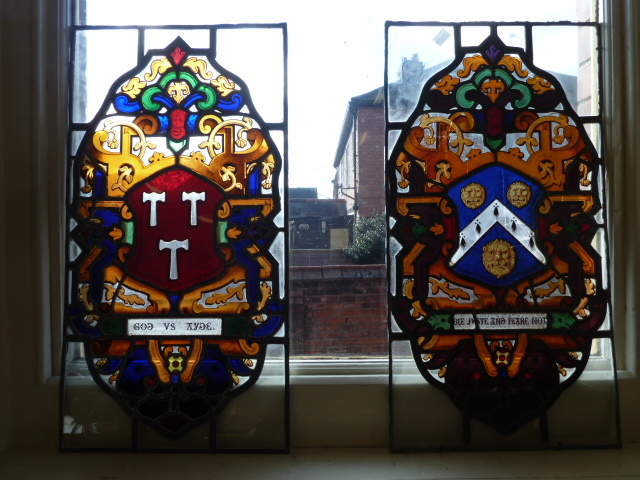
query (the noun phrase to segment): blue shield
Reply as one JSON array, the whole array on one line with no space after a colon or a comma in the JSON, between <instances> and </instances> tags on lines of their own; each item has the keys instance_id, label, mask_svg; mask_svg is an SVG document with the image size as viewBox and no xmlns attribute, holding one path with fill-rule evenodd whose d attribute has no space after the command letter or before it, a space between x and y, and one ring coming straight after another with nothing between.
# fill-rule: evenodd
<instances>
[{"instance_id":1,"label":"blue shield","mask_svg":"<svg viewBox=\"0 0 640 480\"><path fill-rule=\"evenodd\" d=\"M521 282L524 278L534 275L544 268L547 262L544 252L539 247L536 234L537 212L545 191L543 187L525 176L498 163L475 171L450 187L447 194L456 207L458 228L458 243L449 260L449 266L456 272L491 287L504 287Z\"/></svg>"}]
</instances>

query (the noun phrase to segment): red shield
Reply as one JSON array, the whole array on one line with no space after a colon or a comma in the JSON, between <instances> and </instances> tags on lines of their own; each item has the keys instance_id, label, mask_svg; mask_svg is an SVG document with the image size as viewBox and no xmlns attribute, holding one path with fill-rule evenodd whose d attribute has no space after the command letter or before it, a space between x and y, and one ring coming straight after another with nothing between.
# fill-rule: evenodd
<instances>
[{"instance_id":1,"label":"red shield","mask_svg":"<svg viewBox=\"0 0 640 480\"><path fill-rule=\"evenodd\" d=\"M126 271L138 280L169 292L185 291L217 277L224 270L224 263L216 248L216 228L215 215L225 195L218 186L186 170L174 169L142 183L127 193L126 200L134 216L134 235L133 246L125 264Z\"/></svg>"}]
</instances>

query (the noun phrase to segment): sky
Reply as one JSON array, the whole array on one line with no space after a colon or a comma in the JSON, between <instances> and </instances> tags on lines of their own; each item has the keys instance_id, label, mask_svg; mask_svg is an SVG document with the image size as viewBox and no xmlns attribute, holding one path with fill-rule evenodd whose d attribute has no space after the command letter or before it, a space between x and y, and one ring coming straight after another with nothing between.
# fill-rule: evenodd
<instances>
[{"instance_id":1,"label":"sky","mask_svg":"<svg viewBox=\"0 0 640 480\"><path fill-rule=\"evenodd\" d=\"M457 0L451 3L437 0L415 0L403 3L374 0L328 0L321 2L311 2L279 0L264 1L248 0L232 4L208 0L133 2L129 0L86 0L88 9L88 23L102 25L176 25L242 23L287 23L288 36L289 114L289 186L294 187L316 187L321 197L332 197L333 163L349 99L384 85L384 55L385 21L517 21L576 20L576 4L593 0L539 0L534 3L522 0L493 0L489 3L475 0ZM426 33L416 29L410 34L405 31L401 35L390 32L390 56L389 79L394 82L402 58L417 53L426 66L440 63L447 58L452 42L451 38L441 46L433 41L432 31ZM93 60L94 68L101 68L103 82L95 85L94 98L103 98L113 79L131 67L118 68L116 54L135 64L135 52L126 53L117 43L127 37L125 32L114 38L112 33L106 33L98 40L104 44L103 55ZM222 65L234 72L232 63L263 62L265 70L269 69L269 58L251 53L269 48L269 39L253 40L250 34L241 39L248 48L246 56L227 57L227 65L219 58ZM540 67L560 72L567 69L566 52L557 52L552 40L540 42L540 51L548 53L534 60ZM259 112L265 118L265 109L282 115L277 106L272 107L267 100L255 101ZM469 33L469 42L481 41L485 34L481 29ZM271 74L266 77L275 84L282 80ZM253 94L252 82L244 76ZM161 42L163 37L158 32L156 41Z\"/></svg>"}]
</instances>

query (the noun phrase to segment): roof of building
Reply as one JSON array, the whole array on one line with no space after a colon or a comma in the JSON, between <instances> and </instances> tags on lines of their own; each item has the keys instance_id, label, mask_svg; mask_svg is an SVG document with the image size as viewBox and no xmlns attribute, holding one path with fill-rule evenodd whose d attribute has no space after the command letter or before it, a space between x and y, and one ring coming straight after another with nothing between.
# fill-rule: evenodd
<instances>
[{"instance_id":1,"label":"roof of building","mask_svg":"<svg viewBox=\"0 0 640 480\"><path fill-rule=\"evenodd\" d=\"M389 84L390 96L395 99L395 103L388 106L391 110L402 115L405 110L413 111L415 104L418 99L426 81L450 64L449 60L427 68L426 69L416 54L410 59L403 59L406 63L414 66L413 75L406 76L402 73L403 78ZM351 98L347 107L333 164L334 168L338 168L341 161L350 136L353 130L354 120L358 110L362 106L377 106L384 109L384 88L380 87L368 92ZM560 82L569 101L575 105L577 104L577 77L553 72L549 72Z\"/></svg>"},{"instance_id":2,"label":"roof of building","mask_svg":"<svg viewBox=\"0 0 640 480\"><path fill-rule=\"evenodd\" d=\"M346 201L343 199L289 198L289 216L291 220L302 218L333 218L347 215Z\"/></svg>"},{"instance_id":3,"label":"roof of building","mask_svg":"<svg viewBox=\"0 0 640 480\"><path fill-rule=\"evenodd\" d=\"M384 92L382 86L371 91L351 98L349 102L346 110L338 146L334 160L334 167L337 168L344 153L348 140L353 128L354 116L360 106L375 106L384 107Z\"/></svg>"}]
</instances>

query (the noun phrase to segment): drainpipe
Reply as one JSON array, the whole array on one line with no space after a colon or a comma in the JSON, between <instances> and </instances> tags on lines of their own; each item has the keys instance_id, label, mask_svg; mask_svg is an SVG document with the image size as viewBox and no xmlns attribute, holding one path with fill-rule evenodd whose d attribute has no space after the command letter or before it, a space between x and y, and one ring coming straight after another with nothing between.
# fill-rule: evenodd
<instances>
[{"instance_id":1,"label":"drainpipe","mask_svg":"<svg viewBox=\"0 0 640 480\"><path fill-rule=\"evenodd\" d=\"M357 113L358 109L358 101L353 99L350 103L350 110L353 120L352 130L353 140L352 138L353 146L353 172L354 186L353 184L354 192L353 197L354 203L353 207L354 215L354 225L357 220L359 207L358 202L358 182L357 159L358 155L357 153L358 149L357 140L357 123L358 117Z\"/></svg>"}]
</instances>

